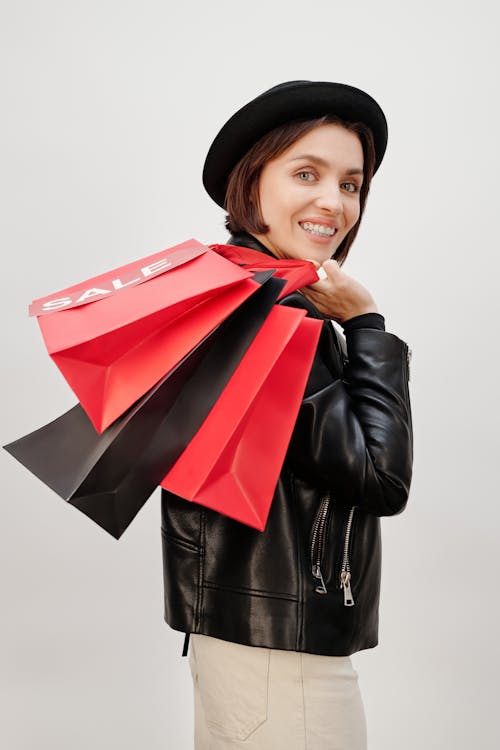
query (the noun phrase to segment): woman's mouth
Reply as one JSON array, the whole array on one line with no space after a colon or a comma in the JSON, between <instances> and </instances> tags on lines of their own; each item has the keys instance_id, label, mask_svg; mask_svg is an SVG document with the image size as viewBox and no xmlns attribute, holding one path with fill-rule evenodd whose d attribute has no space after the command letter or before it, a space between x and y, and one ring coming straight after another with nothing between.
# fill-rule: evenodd
<instances>
[{"instance_id":1,"label":"woman's mouth","mask_svg":"<svg viewBox=\"0 0 500 750\"><path fill-rule=\"evenodd\" d=\"M304 231L305 231L312 237L325 240L327 241L333 237L337 231L336 227L331 227L321 224L317 224L310 222L304 221L306 222L299 222L299 224Z\"/></svg>"}]
</instances>

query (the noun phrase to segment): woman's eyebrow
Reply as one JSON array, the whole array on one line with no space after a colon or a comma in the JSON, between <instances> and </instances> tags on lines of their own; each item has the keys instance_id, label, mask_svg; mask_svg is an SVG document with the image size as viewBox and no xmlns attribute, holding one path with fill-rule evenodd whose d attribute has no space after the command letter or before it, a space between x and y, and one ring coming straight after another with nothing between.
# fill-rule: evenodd
<instances>
[{"instance_id":1,"label":"woman's eyebrow","mask_svg":"<svg viewBox=\"0 0 500 750\"><path fill-rule=\"evenodd\" d=\"M293 158L289 161L306 160L316 163L324 167L329 167L330 165L327 161L320 157L310 154L304 154ZM345 171L347 174L352 175L358 174L363 175L363 170L359 168L353 168Z\"/></svg>"}]
</instances>

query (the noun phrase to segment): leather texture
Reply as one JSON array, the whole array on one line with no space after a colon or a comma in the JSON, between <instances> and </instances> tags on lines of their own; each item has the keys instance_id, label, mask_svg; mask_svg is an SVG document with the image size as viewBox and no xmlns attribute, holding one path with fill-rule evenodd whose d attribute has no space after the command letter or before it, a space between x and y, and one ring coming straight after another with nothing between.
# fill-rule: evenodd
<instances>
[{"instance_id":1,"label":"leather texture","mask_svg":"<svg viewBox=\"0 0 500 750\"><path fill-rule=\"evenodd\" d=\"M368 328L352 330L345 341L329 320L325 320L312 369L264 532L260 532L217 513L162 491L162 530L165 620L174 630L204 634L241 644L343 657L377 645L381 567L381 540L380 517L401 514L408 501L412 473L413 443L409 388L408 344L390 332ZM303 307L311 317L323 318L313 304L298 292L284 298L280 304ZM229 242L263 250L261 243L247 235L231 237ZM313 570L315 562L321 564L321 586ZM342 583L341 574L350 573L350 591Z\"/></svg>"}]
</instances>

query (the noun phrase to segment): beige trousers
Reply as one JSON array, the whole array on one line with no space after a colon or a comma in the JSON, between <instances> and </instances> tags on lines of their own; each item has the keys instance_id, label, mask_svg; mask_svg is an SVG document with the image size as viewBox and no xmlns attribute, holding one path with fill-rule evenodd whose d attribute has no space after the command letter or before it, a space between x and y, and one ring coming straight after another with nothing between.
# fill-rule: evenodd
<instances>
[{"instance_id":1,"label":"beige trousers","mask_svg":"<svg viewBox=\"0 0 500 750\"><path fill-rule=\"evenodd\" d=\"M335 657L241 645L199 634L190 634L189 660L194 690L195 750L317 750L366 750L366 720L356 672L349 657Z\"/></svg>"}]
</instances>

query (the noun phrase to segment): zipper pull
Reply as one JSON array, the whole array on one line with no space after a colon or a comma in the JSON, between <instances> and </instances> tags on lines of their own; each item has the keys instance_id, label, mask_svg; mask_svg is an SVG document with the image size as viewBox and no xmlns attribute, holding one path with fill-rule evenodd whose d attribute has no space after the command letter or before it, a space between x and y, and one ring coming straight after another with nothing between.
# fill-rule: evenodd
<instances>
[{"instance_id":1,"label":"zipper pull","mask_svg":"<svg viewBox=\"0 0 500 750\"><path fill-rule=\"evenodd\" d=\"M319 564L313 566L312 571L313 576L317 581L321 581L316 585L315 590L316 592L322 594L326 594L327 591L321 571Z\"/></svg>"},{"instance_id":2,"label":"zipper pull","mask_svg":"<svg viewBox=\"0 0 500 750\"><path fill-rule=\"evenodd\" d=\"M350 581L351 576L349 571L345 570L341 572L340 580L341 578L341 586L344 590L344 606L354 606L354 601L351 590Z\"/></svg>"}]
</instances>

